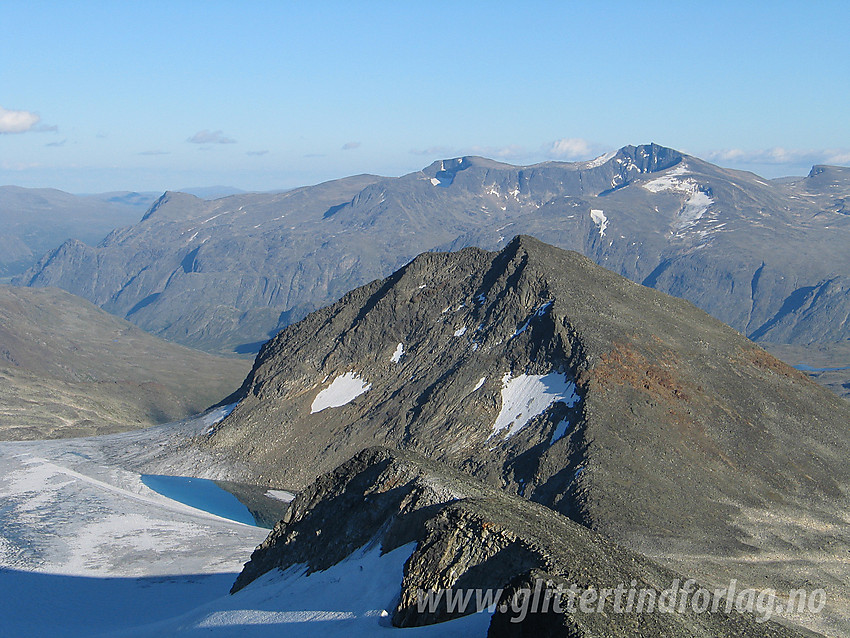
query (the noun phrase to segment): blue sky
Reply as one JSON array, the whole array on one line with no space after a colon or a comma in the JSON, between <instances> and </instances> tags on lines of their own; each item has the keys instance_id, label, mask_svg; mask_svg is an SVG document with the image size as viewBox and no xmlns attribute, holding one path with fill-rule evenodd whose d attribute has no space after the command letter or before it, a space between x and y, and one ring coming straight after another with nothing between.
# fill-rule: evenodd
<instances>
[{"instance_id":1,"label":"blue sky","mask_svg":"<svg viewBox=\"0 0 850 638\"><path fill-rule=\"evenodd\" d=\"M220 184L255 190L285 188L358 173L401 175L442 158L474 153L521 165L549 159L581 160L624 145L654 141L732 167L752 170L768 177L806 173L813 163L850 164L850 56L845 48L850 2L393 2L180 2L2 1L0 13L0 184L57 188L73 192L170 189Z\"/></svg>"}]
</instances>

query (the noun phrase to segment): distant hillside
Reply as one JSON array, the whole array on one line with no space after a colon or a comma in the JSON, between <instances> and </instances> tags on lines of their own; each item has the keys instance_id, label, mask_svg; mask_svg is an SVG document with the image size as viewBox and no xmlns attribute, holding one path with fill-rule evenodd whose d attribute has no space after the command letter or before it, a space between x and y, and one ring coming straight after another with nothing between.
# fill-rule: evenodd
<instances>
[{"instance_id":1,"label":"distant hillside","mask_svg":"<svg viewBox=\"0 0 850 638\"><path fill-rule=\"evenodd\" d=\"M116 228L137 223L145 208L150 205L152 199L135 193L115 193L108 196L79 196L52 189L29 189L11 186L0 186L0 279L19 274L36 263L45 252L51 251L69 239L76 239L92 245L100 241L110 232Z\"/></svg>"},{"instance_id":2,"label":"distant hillside","mask_svg":"<svg viewBox=\"0 0 850 638\"><path fill-rule=\"evenodd\" d=\"M254 351L279 330L373 279L386 276L421 252L474 246L498 250L515 234L527 234L563 248L575 250L634 281L686 299L757 341L800 344L836 342L850 338L850 237L850 217L844 203L850 195L850 168L816 166L807 177L790 183L764 180L751 173L727 170L674 150L653 144L628 147L586 163L548 162L531 166L514 166L477 157L447 159L400 178L354 177L282 193L249 193L208 202L185 194L167 193L133 227L114 232L98 245L72 240L48 254L15 283L31 286L52 285L67 289L161 337L210 351Z\"/></svg>"},{"instance_id":3,"label":"distant hillside","mask_svg":"<svg viewBox=\"0 0 850 638\"><path fill-rule=\"evenodd\" d=\"M0 439L23 439L80 436L130 429L175 420L204 410L238 387L250 365L244 361L217 357L165 342L103 311L84 300L57 289L25 289L0 285Z\"/></svg>"}]
</instances>

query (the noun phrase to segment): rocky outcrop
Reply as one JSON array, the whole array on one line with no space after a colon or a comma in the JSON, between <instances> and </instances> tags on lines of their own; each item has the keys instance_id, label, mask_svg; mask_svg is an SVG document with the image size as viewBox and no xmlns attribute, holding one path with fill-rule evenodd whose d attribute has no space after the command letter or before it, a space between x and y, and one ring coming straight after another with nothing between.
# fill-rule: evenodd
<instances>
[{"instance_id":1,"label":"rocky outcrop","mask_svg":"<svg viewBox=\"0 0 850 638\"><path fill-rule=\"evenodd\" d=\"M232 588L235 593L266 572L302 564L311 572L326 569L368 542L380 543L384 552L412 542L413 551L404 568L404 575L392 620L396 627L413 627L441 622L475 611L475 598L468 607L448 609L447 599L489 590L506 605L495 612L489 636L550 635L581 637L638 636L693 637L796 636L802 634L771 622L759 623L754 616L735 612L697 613L686 605L681 613L627 610L625 598L619 613L610 602L608 614L581 608L570 610L565 598L561 609L550 602L527 607L521 618L520 597L511 595L524 589L555 592L559 584L565 592L572 586L577 596L623 585L651 591L658 597L675 582L687 580L643 557L623 549L549 509L486 486L416 454L371 447L319 479L298 496L285 517L252 556ZM429 607L420 603L428 592L443 592L440 602Z\"/></svg>"}]
</instances>

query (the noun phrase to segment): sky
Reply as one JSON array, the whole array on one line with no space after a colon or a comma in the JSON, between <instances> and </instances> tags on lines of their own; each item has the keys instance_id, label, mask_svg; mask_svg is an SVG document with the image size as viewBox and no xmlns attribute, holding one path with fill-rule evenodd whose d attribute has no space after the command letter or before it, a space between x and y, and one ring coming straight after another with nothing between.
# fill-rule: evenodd
<instances>
[{"instance_id":1,"label":"sky","mask_svg":"<svg viewBox=\"0 0 850 638\"><path fill-rule=\"evenodd\" d=\"M454 2L356 1L276 2L196 0L125 2L2 0L0 12L0 185L56 188L75 193L172 190L221 184L247 190L276 190L362 173L394 176L418 170L438 159L477 154L522 166L546 160L582 161L628 144L660 143L728 167L750 170L767 177L806 174L814 163L850 165L850 56L845 48L850 2L830 2Z\"/></svg>"}]
</instances>

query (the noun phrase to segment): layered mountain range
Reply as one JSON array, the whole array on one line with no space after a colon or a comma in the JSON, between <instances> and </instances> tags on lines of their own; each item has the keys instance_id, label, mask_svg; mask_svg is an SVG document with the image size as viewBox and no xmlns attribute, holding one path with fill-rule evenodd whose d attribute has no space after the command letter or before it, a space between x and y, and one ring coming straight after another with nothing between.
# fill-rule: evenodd
<instances>
[{"instance_id":1,"label":"layered mountain range","mask_svg":"<svg viewBox=\"0 0 850 638\"><path fill-rule=\"evenodd\" d=\"M372 282L287 328L264 346L242 388L226 401L239 403L232 413L198 443L224 466L240 467L237 479L311 493L313 481L374 444L421 455L506 494L532 501L668 568L720 587L731 579L780 592L815 585L828 590L828 607L820 616L791 615L792 619L823 630L849 626L845 560L850 547L847 512L850 405L688 302L634 283L582 256L519 235L498 253L469 248L453 253L424 253L388 278ZM324 531L303 536L300 551L324 552ZM304 516L316 503L318 496L295 506ZM279 532L279 543L290 544L289 528ZM331 525L327 539L338 539L339 529Z\"/></svg>"},{"instance_id":2,"label":"layered mountain range","mask_svg":"<svg viewBox=\"0 0 850 638\"><path fill-rule=\"evenodd\" d=\"M723 169L684 153L653 144L627 147L589 162L513 166L474 156L445 160L399 178L357 176L282 193L240 194L208 202L182 193L165 193L137 224L113 232L96 246L69 240L16 280L19 285L62 287L165 338L212 351L252 352L277 331L365 283L386 276L424 250L476 247L499 249L520 232L578 252L634 281L688 300L757 341L801 344L835 342L850 338L850 313L847 197L850 192L850 169L816 165L805 179L766 181L751 173Z\"/></svg>"}]
</instances>

